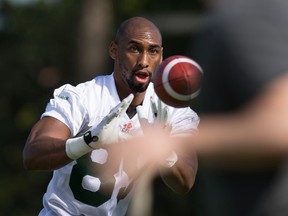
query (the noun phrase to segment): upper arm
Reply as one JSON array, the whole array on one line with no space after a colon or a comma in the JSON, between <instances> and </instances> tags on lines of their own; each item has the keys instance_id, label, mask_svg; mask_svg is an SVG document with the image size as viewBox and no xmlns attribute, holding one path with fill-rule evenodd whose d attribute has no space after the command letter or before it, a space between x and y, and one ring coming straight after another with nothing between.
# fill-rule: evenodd
<instances>
[{"instance_id":1,"label":"upper arm","mask_svg":"<svg viewBox=\"0 0 288 216\"><path fill-rule=\"evenodd\" d=\"M25 168L33 170L48 170L58 168L66 164L70 161L66 154L65 147L66 141L70 136L70 130L65 124L58 120L52 117L44 117L36 123L34 127L33 127L25 145L23 152L23 160Z\"/></svg>"},{"instance_id":2,"label":"upper arm","mask_svg":"<svg viewBox=\"0 0 288 216\"><path fill-rule=\"evenodd\" d=\"M32 129L27 141L29 143L38 138L40 138L44 136L46 137L50 137L62 139L66 140L67 139L70 137L70 129L62 122L52 117L44 117L36 123Z\"/></svg>"}]
</instances>

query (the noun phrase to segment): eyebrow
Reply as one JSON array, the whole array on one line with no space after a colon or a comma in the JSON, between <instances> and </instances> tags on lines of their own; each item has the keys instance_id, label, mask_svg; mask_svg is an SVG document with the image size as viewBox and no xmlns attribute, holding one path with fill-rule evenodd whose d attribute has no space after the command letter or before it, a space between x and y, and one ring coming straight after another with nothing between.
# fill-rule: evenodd
<instances>
[{"instance_id":1,"label":"eyebrow","mask_svg":"<svg viewBox=\"0 0 288 216\"><path fill-rule=\"evenodd\" d=\"M141 43L132 39L132 40L129 41L128 44L132 44L143 45ZM162 46L158 44L150 44L149 47L156 48L162 48Z\"/></svg>"}]
</instances>

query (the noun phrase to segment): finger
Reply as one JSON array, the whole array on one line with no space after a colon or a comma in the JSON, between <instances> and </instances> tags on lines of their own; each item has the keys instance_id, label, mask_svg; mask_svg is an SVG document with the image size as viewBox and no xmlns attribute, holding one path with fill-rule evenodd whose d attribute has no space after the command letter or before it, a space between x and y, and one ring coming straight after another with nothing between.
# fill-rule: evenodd
<instances>
[{"instance_id":1,"label":"finger","mask_svg":"<svg viewBox=\"0 0 288 216\"><path fill-rule=\"evenodd\" d=\"M122 102L115 106L104 119L104 120L107 124L109 123L115 118L121 115L126 112L126 111L131 103L134 97L133 94L130 94L129 96L122 100Z\"/></svg>"},{"instance_id":2,"label":"finger","mask_svg":"<svg viewBox=\"0 0 288 216\"><path fill-rule=\"evenodd\" d=\"M134 97L134 96L135 95L131 94L129 95L120 102L122 103L120 103L111 110L109 114L111 113L112 114L112 118L119 116L126 112Z\"/></svg>"},{"instance_id":3,"label":"finger","mask_svg":"<svg viewBox=\"0 0 288 216\"><path fill-rule=\"evenodd\" d=\"M158 115L158 112L155 100L154 101L153 97L151 97L150 100L151 107L154 119L156 119Z\"/></svg>"},{"instance_id":4,"label":"finger","mask_svg":"<svg viewBox=\"0 0 288 216\"><path fill-rule=\"evenodd\" d=\"M160 99L158 99L157 103L158 101L158 107L157 105L158 109L158 114L157 119L158 117L158 122L161 124L163 124L163 115L162 104Z\"/></svg>"},{"instance_id":5,"label":"finger","mask_svg":"<svg viewBox=\"0 0 288 216\"><path fill-rule=\"evenodd\" d=\"M169 109L170 108L166 107L164 109L164 114L165 118L164 116L163 121L164 130L168 133L170 133L172 129L172 127L170 123L168 121L170 115L169 113Z\"/></svg>"},{"instance_id":6,"label":"finger","mask_svg":"<svg viewBox=\"0 0 288 216\"><path fill-rule=\"evenodd\" d=\"M145 114L145 112L143 106L140 105L136 107L136 109L139 121L142 128L147 126L148 122L147 118Z\"/></svg>"},{"instance_id":7,"label":"finger","mask_svg":"<svg viewBox=\"0 0 288 216\"><path fill-rule=\"evenodd\" d=\"M111 110L108 115L104 117L104 119L100 122L106 123L104 124L108 124L115 118L119 115L119 110L118 112L120 105L119 103L118 105Z\"/></svg>"},{"instance_id":8,"label":"finger","mask_svg":"<svg viewBox=\"0 0 288 216\"><path fill-rule=\"evenodd\" d=\"M119 114L120 115L126 112L132 101L134 97L134 96L133 94L129 94L126 98L124 98L120 104L120 106L118 110Z\"/></svg>"},{"instance_id":9,"label":"finger","mask_svg":"<svg viewBox=\"0 0 288 216\"><path fill-rule=\"evenodd\" d=\"M143 106L140 105L136 107L136 109L139 121L140 120L145 119L145 112Z\"/></svg>"},{"instance_id":10,"label":"finger","mask_svg":"<svg viewBox=\"0 0 288 216\"><path fill-rule=\"evenodd\" d=\"M139 120L145 118L146 118L143 106L141 105L140 105L136 107L136 109L138 117Z\"/></svg>"},{"instance_id":11,"label":"finger","mask_svg":"<svg viewBox=\"0 0 288 216\"><path fill-rule=\"evenodd\" d=\"M167 106L166 105L163 109L161 117L161 122L165 127L167 125L168 117L169 110Z\"/></svg>"}]
</instances>

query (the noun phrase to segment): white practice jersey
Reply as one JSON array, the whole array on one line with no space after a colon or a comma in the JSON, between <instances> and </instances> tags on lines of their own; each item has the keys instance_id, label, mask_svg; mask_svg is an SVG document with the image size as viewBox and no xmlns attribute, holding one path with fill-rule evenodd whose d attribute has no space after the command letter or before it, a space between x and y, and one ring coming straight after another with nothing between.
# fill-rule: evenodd
<instances>
[{"instance_id":1,"label":"white practice jersey","mask_svg":"<svg viewBox=\"0 0 288 216\"><path fill-rule=\"evenodd\" d=\"M114 186L110 193L101 194L101 189L106 186L101 183L101 179L97 174L97 169L104 165L109 158L108 152L104 149L95 149L92 153L82 157L53 172L53 176L48 186L48 188L43 198L44 207L40 213L40 216L72 216L80 215L91 216L125 216L133 190L133 181L129 179L120 160L119 165L112 176ZM121 102L118 95L114 81L113 74L105 76L99 76L90 81L80 84L75 87L68 84L62 86L54 91L54 98L50 100L42 117L49 116L56 118L66 124L70 128L72 137L80 136L93 127L100 123L103 118L108 114L111 109ZM170 112L169 123L172 127L172 134L179 135L184 135L192 130L196 131L199 123L199 119L196 113L189 108L183 108L177 109L169 106ZM120 122L119 129L120 130L131 135L138 135L142 133L137 114L131 119L125 114ZM142 104L148 116L148 121L153 121L153 116L150 104L150 97L154 97L157 102L157 97L154 91L152 82L147 89L145 98ZM125 196L118 197L119 190L123 190L124 188L127 192ZM95 169L88 169L92 166Z\"/></svg>"}]
</instances>

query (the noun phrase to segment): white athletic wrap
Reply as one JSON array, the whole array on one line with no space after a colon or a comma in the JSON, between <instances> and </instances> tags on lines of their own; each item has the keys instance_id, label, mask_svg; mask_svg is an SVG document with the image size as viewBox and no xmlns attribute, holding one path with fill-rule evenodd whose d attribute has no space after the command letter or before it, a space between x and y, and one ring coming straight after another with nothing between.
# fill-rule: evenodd
<instances>
[{"instance_id":1,"label":"white athletic wrap","mask_svg":"<svg viewBox=\"0 0 288 216\"><path fill-rule=\"evenodd\" d=\"M72 138L71 138L66 141L66 153L69 158L73 160L75 160L88 153L89 152L90 152L93 150L89 145L88 146L84 140L83 136L80 137Z\"/></svg>"}]
</instances>

